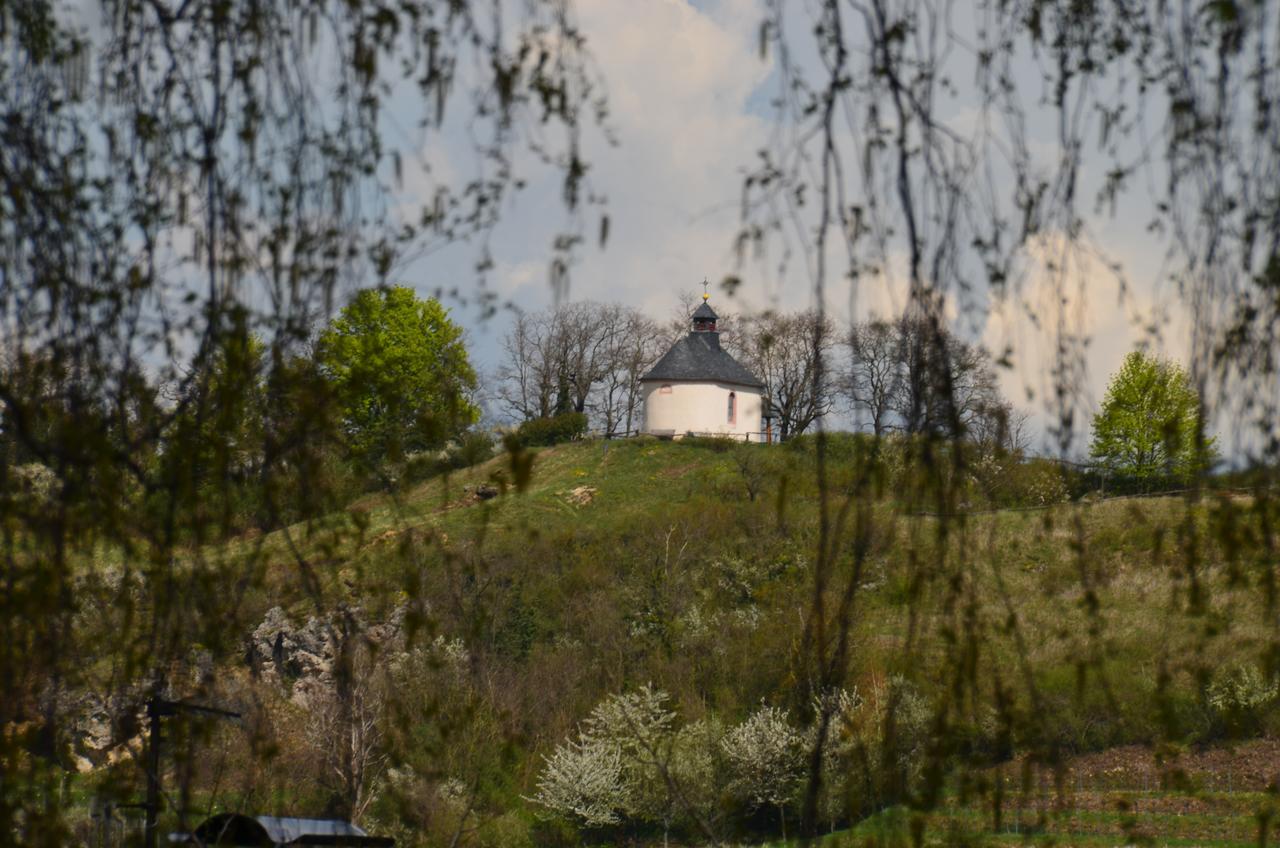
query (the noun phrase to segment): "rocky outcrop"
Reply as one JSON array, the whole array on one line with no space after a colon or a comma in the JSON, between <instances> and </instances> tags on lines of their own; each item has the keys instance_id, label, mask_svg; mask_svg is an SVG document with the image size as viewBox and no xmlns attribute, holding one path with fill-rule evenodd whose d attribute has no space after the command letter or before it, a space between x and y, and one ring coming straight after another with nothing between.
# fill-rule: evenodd
<instances>
[{"instance_id":1,"label":"rocky outcrop","mask_svg":"<svg viewBox=\"0 0 1280 848\"><path fill-rule=\"evenodd\" d=\"M334 668L343 634L380 650L396 650L402 641L403 609L398 609L387 622L369 624L358 609L343 610L324 620L312 616L302 626L295 625L281 607L272 607L250 635L246 650L246 660L254 677L277 683L288 690L290 698L301 706L307 705L316 693L331 691L334 684Z\"/></svg>"},{"instance_id":2,"label":"rocky outcrop","mask_svg":"<svg viewBox=\"0 0 1280 848\"><path fill-rule=\"evenodd\" d=\"M334 636L325 625L312 616L302 627L295 626L282 608L277 606L270 609L262 621L250 635L246 659L255 676L284 683L291 683L301 678L331 678L335 655Z\"/></svg>"},{"instance_id":3,"label":"rocky outcrop","mask_svg":"<svg viewBox=\"0 0 1280 848\"><path fill-rule=\"evenodd\" d=\"M313 707L332 697L339 641L345 631L363 653L366 648L376 651L378 657L393 657L403 652L405 607L398 608L385 622L369 623L358 608L340 610L325 618L313 616L299 625L279 606L271 608L246 638L244 658L254 678L274 686L301 708ZM138 681L120 690L106 693L77 690L50 691L45 698L55 700L57 714L66 718L63 756L70 757L69 765L82 773L125 759L142 757L147 724L146 703L152 690L150 682ZM163 697L180 700L193 691L213 686L218 675L217 661L210 651L197 647L183 661L170 666Z\"/></svg>"},{"instance_id":4,"label":"rocky outcrop","mask_svg":"<svg viewBox=\"0 0 1280 848\"><path fill-rule=\"evenodd\" d=\"M140 755L143 747L143 729L145 725L145 693L140 685L127 690L104 696L98 693L65 693L60 699L59 714L66 716L69 746L66 752L71 758L71 766L80 772L87 772L102 765Z\"/></svg>"}]
</instances>

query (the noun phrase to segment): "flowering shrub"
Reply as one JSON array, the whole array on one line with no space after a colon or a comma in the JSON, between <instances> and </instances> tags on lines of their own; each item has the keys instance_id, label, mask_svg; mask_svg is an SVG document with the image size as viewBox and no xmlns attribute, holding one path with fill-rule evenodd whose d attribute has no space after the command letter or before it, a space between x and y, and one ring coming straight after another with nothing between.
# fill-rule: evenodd
<instances>
[{"instance_id":1,"label":"flowering shrub","mask_svg":"<svg viewBox=\"0 0 1280 848\"><path fill-rule=\"evenodd\" d=\"M675 714L667 708L668 694L647 685L632 693L613 695L601 702L584 722L577 741L567 740L547 760L538 782L538 791L530 800L558 814L589 827L616 825L625 817L670 823L673 805L661 773L671 759Z\"/></svg>"},{"instance_id":2,"label":"flowering shrub","mask_svg":"<svg viewBox=\"0 0 1280 848\"><path fill-rule=\"evenodd\" d=\"M1066 478L1061 468L1054 463L1043 461L1034 461L1027 464L1025 491L1022 500L1026 503L1034 505L1046 505L1068 501L1069 493Z\"/></svg>"},{"instance_id":3,"label":"flowering shrub","mask_svg":"<svg viewBox=\"0 0 1280 848\"><path fill-rule=\"evenodd\" d=\"M990 503L1003 506L1045 506L1067 501L1070 493L1063 467L1055 461L1038 458L1026 458L1019 455L987 449L974 459L969 468L969 484Z\"/></svg>"},{"instance_id":4,"label":"flowering shrub","mask_svg":"<svg viewBox=\"0 0 1280 848\"><path fill-rule=\"evenodd\" d=\"M1208 701L1213 708L1222 712L1254 709L1263 706L1277 696L1277 686L1275 682L1267 682L1255 667L1248 665L1241 665L1233 668L1212 683L1208 691Z\"/></svg>"},{"instance_id":5,"label":"flowering shrub","mask_svg":"<svg viewBox=\"0 0 1280 848\"><path fill-rule=\"evenodd\" d=\"M666 707L669 695L646 684L634 693L612 695L598 705L584 723L583 737L607 741L618 748L628 760L638 763L651 763L665 760L672 739L675 714Z\"/></svg>"},{"instance_id":6,"label":"flowering shrub","mask_svg":"<svg viewBox=\"0 0 1280 848\"><path fill-rule=\"evenodd\" d=\"M822 774L818 810L821 819L832 825L847 813L848 783L856 748L858 721L865 705L865 700L856 689L837 688L813 697L811 707L815 715L827 714L828 720L823 747ZM807 745L817 744L819 727L815 725L808 734Z\"/></svg>"},{"instance_id":7,"label":"flowering shrub","mask_svg":"<svg viewBox=\"0 0 1280 848\"><path fill-rule=\"evenodd\" d=\"M563 816L576 819L587 828L618 824L622 811L627 807L631 788L625 781L622 754L619 747L601 739L585 738L580 741L569 740L557 747L546 763L538 782L538 791L531 800Z\"/></svg>"},{"instance_id":8,"label":"flowering shrub","mask_svg":"<svg viewBox=\"0 0 1280 848\"><path fill-rule=\"evenodd\" d=\"M790 723L788 711L763 705L757 711L727 733L721 742L721 747L730 771L730 789L754 808L768 805L778 808L785 834L785 806L793 799L803 777L804 755L804 738Z\"/></svg>"},{"instance_id":9,"label":"flowering shrub","mask_svg":"<svg viewBox=\"0 0 1280 848\"><path fill-rule=\"evenodd\" d=\"M1280 696L1280 688L1274 678L1268 681L1254 665L1236 665L1218 676L1209 686L1206 694L1209 705L1228 732L1234 735L1251 733L1257 730L1263 710Z\"/></svg>"}]
</instances>

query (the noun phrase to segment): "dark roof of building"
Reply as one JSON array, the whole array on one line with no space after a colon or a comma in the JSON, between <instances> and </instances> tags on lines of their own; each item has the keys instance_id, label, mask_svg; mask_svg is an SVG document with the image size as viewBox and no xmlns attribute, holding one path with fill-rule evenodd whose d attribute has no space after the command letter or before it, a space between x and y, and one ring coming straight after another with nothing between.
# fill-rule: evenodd
<instances>
[{"instance_id":1,"label":"dark roof of building","mask_svg":"<svg viewBox=\"0 0 1280 848\"><path fill-rule=\"evenodd\" d=\"M705 300L692 314L692 320L717 320L717 315Z\"/></svg>"},{"instance_id":2,"label":"dark roof of building","mask_svg":"<svg viewBox=\"0 0 1280 848\"><path fill-rule=\"evenodd\" d=\"M252 816L230 813L213 815L197 827L189 840L203 845L253 846L347 846L369 848L388 848L395 844L392 838L370 836L358 826L342 820L268 816Z\"/></svg>"},{"instance_id":3,"label":"dark roof of building","mask_svg":"<svg viewBox=\"0 0 1280 848\"><path fill-rule=\"evenodd\" d=\"M694 381L719 382L755 388L764 388L764 383L719 346L719 333L709 332L693 332L676 342L670 349L641 380L646 381Z\"/></svg>"}]
</instances>

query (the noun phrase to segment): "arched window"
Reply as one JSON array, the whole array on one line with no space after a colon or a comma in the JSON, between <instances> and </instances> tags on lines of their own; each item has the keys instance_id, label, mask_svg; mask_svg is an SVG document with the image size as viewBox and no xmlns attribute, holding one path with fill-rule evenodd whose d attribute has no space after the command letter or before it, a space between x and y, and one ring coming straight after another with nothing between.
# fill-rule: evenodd
<instances>
[{"instance_id":1,"label":"arched window","mask_svg":"<svg viewBox=\"0 0 1280 848\"><path fill-rule=\"evenodd\" d=\"M731 391L728 396L727 409L727 422L730 424L736 424L736 394Z\"/></svg>"}]
</instances>

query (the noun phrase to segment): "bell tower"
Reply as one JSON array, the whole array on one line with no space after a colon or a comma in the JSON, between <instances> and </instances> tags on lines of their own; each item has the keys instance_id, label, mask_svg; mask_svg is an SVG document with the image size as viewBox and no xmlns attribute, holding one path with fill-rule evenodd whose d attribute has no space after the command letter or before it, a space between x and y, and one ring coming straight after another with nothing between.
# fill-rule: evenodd
<instances>
[{"instance_id":1,"label":"bell tower","mask_svg":"<svg viewBox=\"0 0 1280 848\"><path fill-rule=\"evenodd\" d=\"M703 302L692 314L692 333L716 333L718 316L708 304L709 296L707 289L708 283L704 280L704 292L702 296Z\"/></svg>"}]
</instances>

